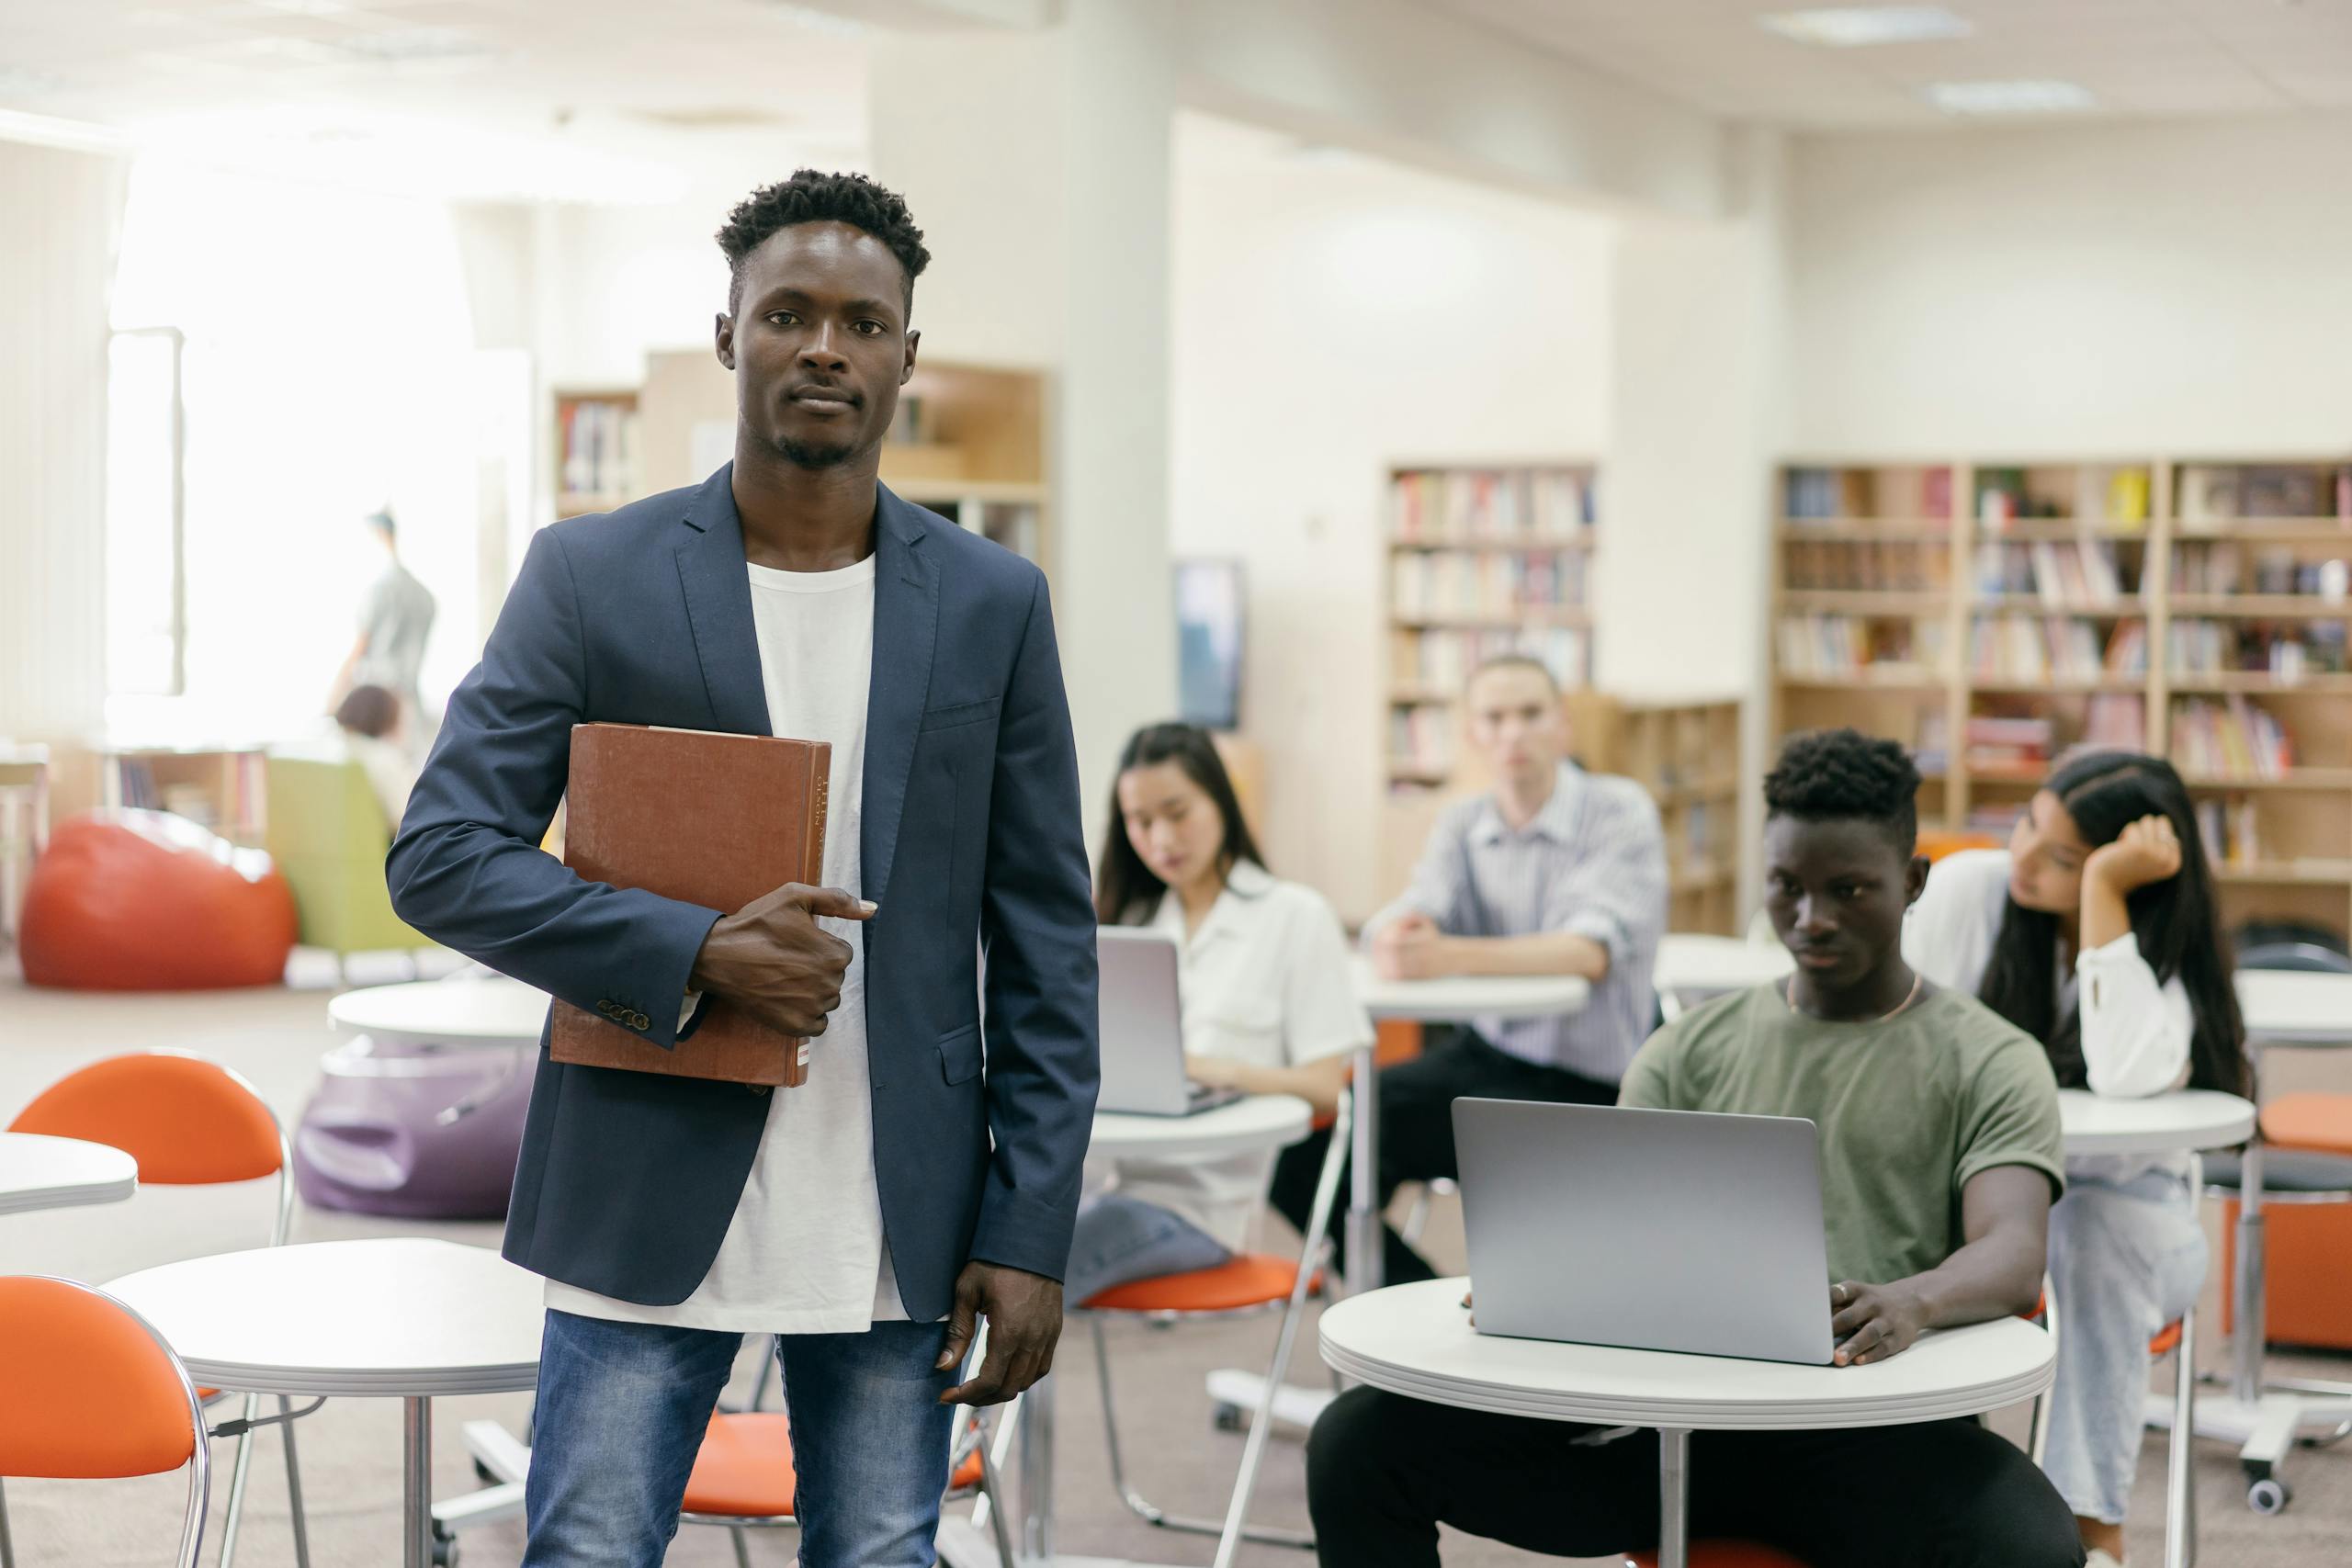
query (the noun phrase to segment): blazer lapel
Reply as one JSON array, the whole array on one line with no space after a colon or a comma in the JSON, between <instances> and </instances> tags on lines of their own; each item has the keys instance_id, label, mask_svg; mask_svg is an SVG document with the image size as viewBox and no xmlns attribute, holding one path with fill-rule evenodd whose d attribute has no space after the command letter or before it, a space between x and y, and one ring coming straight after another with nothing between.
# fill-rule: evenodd
<instances>
[{"instance_id":1,"label":"blazer lapel","mask_svg":"<svg viewBox=\"0 0 2352 1568\"><path fill-rule=\"evenodd\" d=\"M936 636L939 592L937 565L924 547L922 513L877 485L875 621L862 805L861 875L864 897L881 904L891 874L922 714L926 705Z\"/></svg>"},{"instance_id":2,"label":"blazer lapel","mask_svg":"<svg viewBox=\"0 0 2352 1568\"><path fill-rule=\"evenodd\" d=\"M684 519L688 532L675 550L676 562L715 728L725 732L772 735L740 520L731 497L731 463L719 468L693 496Z\"/></svg>"}]
</instances>

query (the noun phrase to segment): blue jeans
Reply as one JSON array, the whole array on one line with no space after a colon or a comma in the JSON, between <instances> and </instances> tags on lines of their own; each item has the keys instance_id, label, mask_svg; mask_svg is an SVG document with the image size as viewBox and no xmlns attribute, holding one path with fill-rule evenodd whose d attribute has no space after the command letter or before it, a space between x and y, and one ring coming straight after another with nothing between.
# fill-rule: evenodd
<instances>
[{"instance_id":1,"label":"blue jeans","mask_svg":"<svg viewBox=\"0 0 2352 1568\"><path fill-rule=\"evenodd\" d=\"M526 1502L528 1535L523 1568L660 1568L676 1528L684 1490L708 1422L741 1344L740 1334L606 1321L552 1310L547 1313ZM946 1486L953 1410L937 1402L960 1374L932 1370L944 1344L945 1324L878 1323L863 1334L781 1336L776 1339L794 1450L802 1568L931 1568L941 1499Z\"/></svg>"},{"instance_id":2,"label":"blue jeans","mask_svg":"<svg viewBox=\"0 0 2352 1568\"><path fill-rule=\"evenodd\" d=\"M2059 1348L2044 1470L2075 1515L2115 1524L2124 1521L2142 1441L2144 1397L2151 1379L2150 1340L2195 1303L2206 1270L2208 1248L2201 1225L2188 1209L2186 1183L2177 1172L2155 1168L2117 1184L2070 1170L2068 1190L2050 1213L2049 1266L2056 1303Z\"/></svg>"},{"instance_id":3,"label":"blue jeans","mask_svg":"<svg viewBox=\"0 0 2352 1568\"><path fill-rule=\"evenodd\" d=\"M1222 1245L1169 1210L1114 1191L1086 1201L1078 1214L1069 1260L1065 1276L1065 1301L1075 1307L1100 1292L1133 1280L1214 1267L1231 1256Z\"/></svg>"}]
</instances>

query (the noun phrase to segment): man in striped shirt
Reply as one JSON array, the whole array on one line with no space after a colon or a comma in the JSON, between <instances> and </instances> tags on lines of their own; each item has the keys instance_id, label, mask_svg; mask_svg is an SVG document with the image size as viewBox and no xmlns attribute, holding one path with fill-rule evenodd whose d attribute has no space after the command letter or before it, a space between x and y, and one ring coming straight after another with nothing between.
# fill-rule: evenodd
<instances>
[{"instance_id":1,"label":"man in striped shirt","mask_svg":"<svg viewBox=\"0 0 2352 1568\"><path fill-rule=\"evenodd\" d=\"M1566 759L1570 739L1559 685L1540 660L1513 654L1484 662L1465 683L1464 703L1471 742L1489 761L1495 790L1450 807L1433 829L1408 890L1365 925L1365 939L1381 973L1395 979L1460 975L1575 975L1591 983L1588 1005L1574 1014L1512 1020L1481 1019L1455 1031L1431 1031L1422 1055L1382 1073L1380 1190L1384 1203L1400 1181L1457 1175L1451 1108L1457 1097L1613 1105L1622 1076L1656 1019L1651 969L1666 918L1667 874L1659 815L1645 791L1632 780L1587 773ZM1319 1138L1288 1151L1277 1173L1272 1200L1295 1225L1305 1223L1324 1145ZM1390 1284L1435 1277L1429 1263L1390 1229L1385 1246L1385 1278Z\"/></svg>"}]
</instances>

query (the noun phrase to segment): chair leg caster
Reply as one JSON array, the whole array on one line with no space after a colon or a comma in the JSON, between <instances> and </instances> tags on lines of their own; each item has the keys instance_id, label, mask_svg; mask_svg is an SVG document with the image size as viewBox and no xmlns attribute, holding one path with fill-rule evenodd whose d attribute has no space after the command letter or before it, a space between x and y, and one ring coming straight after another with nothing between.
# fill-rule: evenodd
<instances>
[{"instance_id":1,"label":"chair leg caster","mask_svg":"<svg viewBox=\"0 0 2352 1568\"><path fill-rule=\"evenodd\" d=\"M2274 1477L2266 1476L2253 1481L2248 1490L2247 1502L2250 1508L2260 1515L2274 1516L2282 1512L2292 1500L2292 1489L2283 1481Z\"/></svg>"},{"instance_id":2,"label":"chair leg caster","mask_svg":"<svg viewBox=\"0 0 2352 1568\"><path fill-rule=\"evenodd\" d=\"M1220 1403L1212 1407L1212 1427L1219 1432L1238 1433L1247 1429L1243 1411L1237 1405Z\"/></svg>"}]
</instances>

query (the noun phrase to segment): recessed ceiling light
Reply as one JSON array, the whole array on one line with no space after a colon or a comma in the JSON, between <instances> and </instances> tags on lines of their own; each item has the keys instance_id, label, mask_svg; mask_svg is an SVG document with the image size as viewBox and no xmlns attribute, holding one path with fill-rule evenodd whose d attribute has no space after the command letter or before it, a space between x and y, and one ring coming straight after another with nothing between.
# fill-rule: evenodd
<instances>
[{"instance_id":1,"label":"recessed ceiling light","mask_svg":"<svg viewBox=\"0 0 2352 1568\"><path fill-rule=\"evenodd\" d=\"M1929 6L1879 6L1810 9L1758 17L1760 27L1796 41L1836 48L1925 41L1966 37L1973 31L1972 23L1943 7Z\"/></svg>"},{"instance_id":2,"label":"recessed ceiling light","mask_svg":"<svg viewBox=\"0 0 2352 1568\"><path fill-rule=\"evenodd\" d=\"M2075 83L2052 79L1976 81L1930 84L1925 94L1935 106L1951 114L1986 116L2049 114L2084 111L2095 107L2097 101L2089 90Z\"/></svg>"}]
</instances>

